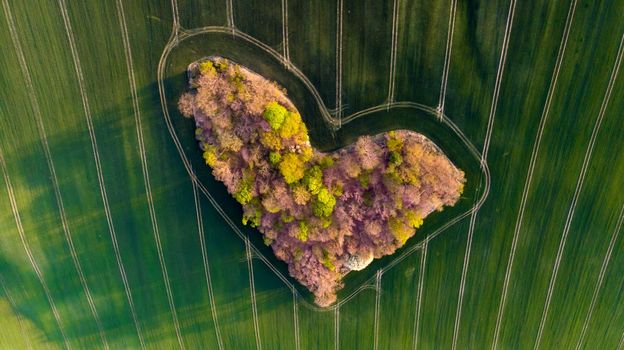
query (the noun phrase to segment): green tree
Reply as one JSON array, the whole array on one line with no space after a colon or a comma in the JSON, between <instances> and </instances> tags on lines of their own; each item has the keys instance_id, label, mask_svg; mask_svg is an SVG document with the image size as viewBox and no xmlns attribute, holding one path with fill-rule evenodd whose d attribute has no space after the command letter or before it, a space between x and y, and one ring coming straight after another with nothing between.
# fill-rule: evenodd
<instances>
[{"instance_id":1,"label":"green tree","mask_svg":"<svg viewBox=\"0 0 624 350\"><path fill-rule=\"evenodd\" d=\"M336 203L336 199L333 194L329 192L329 190L324 186L319 192L314 202L313 207L314 214L318 217L329 217L333 212L334 207Z\"/></svg>"},{"instance_id":2,"label":"green tree","mask_svg":"<svg viewBox=\"0 0 624 350\"><path fill-rule=\"evenodd\" d=\"M263 118L269 122L269 124L273 130L278 130L282 125L288 113L287 109L276 101L272 101L267 104L263 113Z\"/></svg>"},{"instance_id":3,"label":"green tree","mask_svg":"<svg viewBox=\"0 0 624 350\"><path fill-rule=\"evenodd\" d=\"M306 187L311 193L315 195L319 193L319 192L323 186L323 182L322 181L323 177L323 173L320 166L316 165L311 167L305 171L305 174L303 178L303 182Z\"/></svg>"}]
</instances>

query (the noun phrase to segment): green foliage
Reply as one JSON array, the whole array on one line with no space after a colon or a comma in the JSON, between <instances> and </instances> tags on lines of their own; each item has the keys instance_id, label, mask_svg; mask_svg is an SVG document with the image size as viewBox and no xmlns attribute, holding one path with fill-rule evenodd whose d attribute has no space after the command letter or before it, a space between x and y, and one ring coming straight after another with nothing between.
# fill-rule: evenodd
<instances>
[{"instance_id":1,"label":"green foliage","mask_svg":"<svg viewBox=\"0 0 624 350\"><path fill-rule=\"evenodd\" d=\"M314 195L318 194L323 186L323 173L320 166L316 165L311 167L305 171L305 174L303 178L303 182L307 189Z\"/></svg>"},{"instance_id":2,"label":"green foliage","mask_svg":"<svg viewBox=\"0 0 624 350\"><path fill-rule=\"evenodd\" d=\"M201 74L206 75L213 75L217 72L212 61L208 60L204 61L199 64L199 70Z\"/></svg>"},{"instance_id":3,"label":"green foliage","mask_svg":"<svg viewBox=\"0 0 624 350\"><path fill-rule=\"evenodd\" d=\"M281 138L289 138L294 136L298 134L302 128L303 123L301 117L298 113L294 112L287 112L279 130Z\"/></svg>"},{"instance_id":4,"label":"green foliage","mask_svg":"<svg viewBox=\"0 0 624 350\"><path fill-rule=\"evenodd\" d=\"M289 223L295 220L294 216L286 214L287 213L282 213L281 218L281 220L285 223Z\"/></svg>"},{"instance_id":5,"label":"green foliage","mask_svg":"<svg viewBox=\"0 0 624 350\"><path fill-rule=\"evenodd\" d=\"M305 243L308 239L309 229L309 227L306 221L299 221L297 233L296 238Z\"/></svg>"},{"instance_id":6,"label":"green foliage","mask_svg":"<svg viewBox=\"0 0 624 350\"><path fill-rule=\"evenodd\" d=\"M391 151L389 157L389 162L394 165L396 166L400 166L402 164L403 160L403 159L400 153L396 151Z\"/></svg>"},{"instance_id":7,"label":"green foliage","mask_svg":"<svg viewBox=\"0 0 624 350\"><path fill-rule=\"evenodd\" d=\"M394 152L401 152L401 151L403 147L403 141L394 131L390 131L387 135L388 137L387 142L387 146L389 150L389 151Z\"/></svg>"},{"instance_id":8,"label":"green foliage","mask_svg":"<svg viewBox=\"0 0 624 350\"><path fill-rule=\"evenodd\" d=\"M418 228L423 224L423 220L421 216L414 211L408 211L406 215L407 223L410 227L414 228Z\"/></svg>"},{"instance_id":9,"label":"green foliage","mask_svg":"<svg viewBox=\"0 0 624 350\"><path fill-rule=\"evenodd\" d=\"M414 232L413 228L407 225L401 220L395 217L390 217L388 221L388 225L391 232L397 241L402 245L409 239Z\"/></svg>"},{"instance_id":10,"label":"green foliage","mask_svg":"<svg viewBox=\"0 0 624 350\"><path fill-rule=\"evenodd\" d=\"M332 225L332 221L331 217L324 217L322 218L321 219L321 227L325 229Z\"/></svg>"},{"instance_id":11,"label":"green foliage","mask_svg":"<svg viewBox=\"0 0 624 350\"><path fill-rule=\"evenodd\" d=\"M299 154L301 158L304 162L307 162L311 160L313 156L314 153L312 147L310 146L307 147L303 146Z\"/></svg>"},{"instance_id":12,"label":"green foliage","mask_svg":"<svg viewBox=\"0 0 624 350\"><path fill-rule=\"evenodd\" d=\"M372 205L373 201L373 192L369 190L370 191L365 191L363 194L363 204L370 207Z\"/></svg>"},{"instance_id":13,"label":"green foliage","mask_svg":"<svg viewBox=\"0 0 624 350\"><path fill-rule=\"evenodd\" d=\"M409 184L415 186L420 186L421 182L420 171L419 167L416 166L403 164L403 166L399 169L398 174L401 179L405 184Z\"/></svg>"},{"instance_id":14,"label":"green foliage","mask_svg":"<svg viewBox=\"0 0 624 350\"><path fill-rule=\"evenodd\" d=\"M397 182L398 183L402 183L402 180L397 170L397 166L392 163L389 163L384 173L385 178L391 181Z\"/></svg>"},{"instance_id":15,"label":"green foliage","mask_svg":"<svg viewBox=\"0 0 624 350\"><path fill-rule=\"evenodd\" d=\"M343 184L341 183L337 183L332 190L332 194L336 197L340 197L343 193Z\"/></svg>"},{"instance_id":16,"label":"green foliage","mask_svg":"<svg viewBox=\"0 0 624 350\"><path fill-rule=\"evenodd\" d=\"M281 159L282 158L280 153L274 151L269 153L269 160L272 165L275 165L279 163Z\"/></svg>"},{"instance_id":17,"label":"green foliage","mask_svg":"<svg viewBox=\"0 0 624 350\"><path fill-rule=\"evenodd\" d=\"M269 131L269 132L262 133L260 140L261 144L270 149L274 151L278 151L282 149L283 147L281 140L282 140L277 133Z\"/></svg>"},{"instance_id":18,"label":"green foliage","mask_svg":"<svg viewBox=\"0 0 624 350\"><path fill-rule=\"evenodd\" d=\"M226 61L224 60L219 60L214 64L215 66L217 71L222 72L226 71L228 69L228 65Z\"/></svg>"},{"instance_id":19,"label":"green foliage","mask_svg":"<svg viewBox=\"0 0 624 350\"><path fill-rule=\"evenodd\" d=\"M303 254L303 253L300 247L296 247L293 254L295 261L299 261L301 258Z\"/></svg>"},{"instance_id":20,"label":"green foliage","mask_svg":"<svg viewBox=\"0 0 624 350\"><path fill-rule=\"evenodd\" d=\"M288 113L287 109L275 101L272 101L267 104L263 113L263 118L268 121L269 124L273 130L278 130L282 125Z\"/></svg>"},{"instance_id":21,"label":"green foliage","mask_svg":"<svg viewBox=\"0 0 624 350\"><path fill-rule=\"evenodd\" d=\"M303 178L305 169L305 164L301 158L297 154L293 153L286 153L279 164L279 169L286 182L289 184L291 184Z\"/></svg>"},{"instance_id":22,"label":"green foliage","mask_svg":"<svg viewBox=\"0 0 624 350\"><path fill-rule=\"evenodd\" d=\"M250 227L257 227L260 225L260 221L262 217L262 210L259 208L255 208L254 212L251 214L244 214L242 220L243 225L248 225L248 223Z\"/></svg>"},{"instance_id":23,"label":"green foliage","mask_svg":"<svg viewBox=\"0 0 624 350\"><path fill-rule=\"evenodd\" d=\"M324 186L317 195L316 199L313 204L313 211L315 216L320 217L329 217L333 212L334 207L336 203L336 199L333 194L329 192L329 190Z\"/></svg>"},{"instance_id":24,"label":"green foliage","mask_svg":"<svg viewBox=\"0 0 624 350\"><path fill-rule=\"evenodd\" d=\"M370 180L370 172L368 171L364 171L358 176L358 180L361 187L365 189L368 188Z\"/></svg>"},{"instance_id":25,"label":"green foliage","mask_svg":"<svg viewBox=\"0 0 624 350\"><path fill-rule=\"evenodd\" d=\"M228 81L234 85L238 94L244 92L245 88L244 81L246 80L240 70L240 66L235 66L234 73L234 74L228 77Z\"/></svg>"},{"instance_id":26,"label":"green foliage","mask_svg":"<svg viewBox=\"0 0 624 350\"><path fill-rule=\"evenodd\" d=\"M239 185L238 191L234 193L234 197L240 204L244 205L248 203L253 199L253 193L252 195L254 180L253 172L249 171L243 175L243 179Z\"/></svg>"},{"instance_id":27,"label":"green foliage","mask_svg":"<svg viewBox=\"0 0 624 350\"><path fill-rule=\"evenodd\" d=\"M216 146L212 145L207 145L202 155L204 159L206 164L211 167L213 167L217 161L218 157L216 152L217 150Z\"/></svg>"},{"instance_id":28,"label":"green foliage","mask_svg":"<svg viewBox=\"0 0 624 350\"><path fill-rule=\"evenodd\" d=\"M244 184L235 194L234 192L234 197L240 204L244 205L250 202L253 198L253 197L250 184Z\"/></svg>"},{"instance_id":29,"label":"green foliage","mask_svg":"<svg viewBox=\"0 0 624 350\"><path fill-rule=\"evenodd\" d=\"M386 177L391 180L403 184L419 185L420 183L419 168L409 163L404 164L404 160L400 150L394 150L389 153L389 161L385 173ZM398 147L396 143L392 146ZM401 145L402 148L402 141L400 141Z\"/></svg>"},{"instance_id":30,"label":"green foliage","mask_svg":"<svg viewBox=\"0 0 624 350\"><path fill-rule=\"evenodd\" d=\"M335 267L330 257L328 252L324 249L323 250L323 255L321 259L321 263L328 269L331 271L335 271Z\"/></svg>"},{"instance_id":31,"label":"green foliage","mask_svg":"<svg viewBox=\"0 0 624 350\"><path fill-rule=\"evenodd\" d=\"M334 165L334 161L332 157L328 155L327 155L323 157L322 157L319 162L319 166L323 169L329 168L333 166Z\"/></svg>"}]
</instances>

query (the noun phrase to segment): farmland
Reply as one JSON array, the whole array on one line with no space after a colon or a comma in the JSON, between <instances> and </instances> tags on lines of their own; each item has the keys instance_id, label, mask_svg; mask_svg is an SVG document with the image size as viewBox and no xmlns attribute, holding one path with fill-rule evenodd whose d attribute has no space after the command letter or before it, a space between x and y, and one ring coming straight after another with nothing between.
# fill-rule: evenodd
<instances>
[{"instance_id":1,"label":"farmland","mask_svg":"<svg viewBox=\"0 0 624 350\"><path fill-rule=\"evenodd\" d=\"M533 0L468 1L220 0L56 1L38 2L1 0L0 42L0 200L0 348L410 349L523 348L623 349L624 345L624 179L624 123L624 78L620 69L624 50L623 1ZM353 141L357 135L402 127L424 132L467 172L468 188L458 207L432 216L403 250L346 279L347 286L337 306L323 311L312 307L308 295L290 279L253 230L240 227L240 208L210 175L193 140L193 127L175 111L175 102L184 87L186 64L210 54L219 54L251 67L286 87L310 127L313 144L329 150Z\"/></svg>"}]
</instances>

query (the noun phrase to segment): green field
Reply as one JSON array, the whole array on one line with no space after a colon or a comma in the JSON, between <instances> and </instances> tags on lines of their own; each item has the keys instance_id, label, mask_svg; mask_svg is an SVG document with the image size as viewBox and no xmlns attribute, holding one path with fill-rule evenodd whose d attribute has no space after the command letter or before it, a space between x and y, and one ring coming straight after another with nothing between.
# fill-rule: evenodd
<instances>
[{"instance_id":1,"label":"green field","mask_svg":"<svg viewBox=\"0 0 624 350\"><path fill-rule=\"evenodd\" d=\"M534 0L530 1L320 0L189 0L31 1L1 0L0 37L0 275L0 348L310 349L624 349L624 143L624 74L619 70L624 52L624 1ZM333 150L360 135L396 128L410 128L430 136L467 174L468 188L458 207L431 216L405 249L348 278L337 308L318 310L259 239L257 232L239 226L240 209L202 163L193 138L192 122L180 118L174 107L185 81L184 69L192 61L211 54L223 55L244 64L285 86L309 125L315 146ZM444 224L463 214L463 219L448 228Z\"/></svg>"}]
</instances>

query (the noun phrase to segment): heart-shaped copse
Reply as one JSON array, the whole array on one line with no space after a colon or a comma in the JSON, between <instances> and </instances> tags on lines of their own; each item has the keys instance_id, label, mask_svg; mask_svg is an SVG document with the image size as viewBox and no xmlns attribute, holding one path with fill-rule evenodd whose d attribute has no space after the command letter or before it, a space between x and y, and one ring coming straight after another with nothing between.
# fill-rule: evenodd
<instances>
[{"instance_id":1,"label":"heart-shaped copse","mask_svg":"<svg viewBox=\"0 0 624 350\"><path fill-rule=\"evenodd\" d=\"M276 256L288 264L290 274L313 293L318 306L327 306L334 302L343 276L351 271L364 269L373 259L391 254L404 245L431 212L456 203L462 193L465 177L433 143L421 134L405 130L392 131L372 136L362 136L353 144L331 153L320 152L310 145L307 128L297 110L278 85L235 63L220 57L212 57L189 65L190 91L181 96L178 105L182 115L195 118L196 133L206 164L210 166L216 179L224 183L227 189L243 207L243 223L256 227L263 234L265 243L271 246Z\"/></svg>"}]
</instances>

